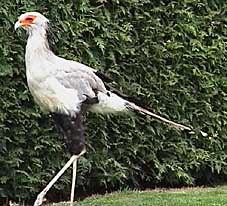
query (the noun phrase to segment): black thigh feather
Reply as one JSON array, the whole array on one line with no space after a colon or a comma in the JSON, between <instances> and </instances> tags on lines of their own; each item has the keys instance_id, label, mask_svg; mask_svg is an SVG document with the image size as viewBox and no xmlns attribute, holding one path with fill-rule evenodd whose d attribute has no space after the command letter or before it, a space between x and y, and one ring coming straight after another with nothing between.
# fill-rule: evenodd
<instances>
[{"instance_id":1,"label":"black thigh feather","mask_svg":"<svg viewBox=\"0 0 227 206\"><path fill-rule=\"evenodd\" d=\"M60 133L62 134L67 147L67 148L72 155L75 154L79 154L84 149L85 145L84 131L82 119L82 115L83 114L79 113L75 116L72 117L68 115L64 114L56 113L52 113L51 116L52 116L56 126Z\"/></svg>"}]
</instances>

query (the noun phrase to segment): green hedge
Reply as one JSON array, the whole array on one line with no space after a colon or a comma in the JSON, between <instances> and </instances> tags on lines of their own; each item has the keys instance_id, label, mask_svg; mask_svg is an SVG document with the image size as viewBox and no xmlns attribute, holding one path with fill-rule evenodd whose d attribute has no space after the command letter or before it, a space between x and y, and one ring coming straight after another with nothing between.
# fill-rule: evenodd
<instances>
[{"instance_id":1,"label":"green hedge","mask_svg":"<svg viewBox=\"0 0 227 206\"><path fill-rule=\"evenodd\" d=\"M149 105L159 114L181 123L205 130L210 134L210 138L178 132L150 118L137 114L114 116L99 116L92 114L88 114L86 120L87 152L85 156L80 159L77 189L81 194L97 192L103 192L123 188L141 188L161 186L176 186L217 183L226 181L227 169L226 161L227 155L226 149L227 135L227 84L226 45L227 40L226 13L227 5L226 1L212 0L151 1L145 0L78 0L74 1L66 0L37 0L33 1L17 0L1 0L0 8L0 80L0 197L18 200L32 200L48 181L63 165L69 156L49 117L40 113L39 109L34 103L26 85L24 58L24 50L26 42L25 32L13 32L13 26L17 17L23 12L36 10L41 12L49 18L53 24L51 30L51 40L54 44L53 49L57 54L63 57L76 60L103 71L115 80L112 85L128 94L139 98L145 105ZM49 198L55 198L63 199L67 197L70 187L70 171L67 172L49 193Z\"/></svg>"}]
</instances>

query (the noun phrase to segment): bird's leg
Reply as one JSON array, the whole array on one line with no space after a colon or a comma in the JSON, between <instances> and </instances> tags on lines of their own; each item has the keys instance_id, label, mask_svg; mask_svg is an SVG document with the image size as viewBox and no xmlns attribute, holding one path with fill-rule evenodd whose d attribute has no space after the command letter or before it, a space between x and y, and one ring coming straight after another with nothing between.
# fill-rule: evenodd
<instances>
[{"instance_id":1,"label":"bird's leg","mask_svg":"<svg viewBox=\"0 0 227 206\"><path fill-rule=\"evenodd\" d=\"M74 197L75 191L76 175L77 169L77 159L75 159L73 163L73 167L72 180L71 194L70 201L70 206L73 206Z\"/></svg>"},{"instance_id":2,"label":"bird's leg","mask_svg":"<svg viewBox=\"0 0 227 206\"><path fill-rule=\"evenodd\" d=\"M65 165L57 174L49 183L39 194L37 197L36 202L35 200L34 206L38 206L42 204L43 200L44 197L49 190L53 185L61 176L73 162L74 160L78 158L78 156L74 155L70 158L70 159Z\"/></svg>"},{"instance_id":3,"label":"bird's leg","mask_svg":"<svg viewBox=\"0 0 227 206\"><path fill-rule=\"evenodd\" d=\"M35 200L34 206L38 206L42 204L43 200L43 199L46 194L54 184L61 176L70 166L75 160L77 163L77 159L86 152L85 151L84 149L80 154L76 155L72 155L72 157L70 159L65 165L57 174L49 183L39 194L37 197L36 202Z\"/></svg>"}]
</instances>

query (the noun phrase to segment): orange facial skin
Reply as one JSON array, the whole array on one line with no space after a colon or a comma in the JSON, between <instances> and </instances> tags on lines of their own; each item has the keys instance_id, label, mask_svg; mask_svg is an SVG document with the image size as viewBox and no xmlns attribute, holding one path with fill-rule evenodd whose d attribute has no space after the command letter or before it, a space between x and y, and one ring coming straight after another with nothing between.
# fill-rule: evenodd
<instances>
[{"instance_id":1,"label":"orange facial skin","mask_svg":"<svg viewBox=\"0 0 227 206\"><path fill-rule=\"evenodd\" d=\"M30 15L26 16L23 20L22 18L19 22L22 26L27 26L33 23L36 18L36 16Z\"/></svg>"}]
</instances>

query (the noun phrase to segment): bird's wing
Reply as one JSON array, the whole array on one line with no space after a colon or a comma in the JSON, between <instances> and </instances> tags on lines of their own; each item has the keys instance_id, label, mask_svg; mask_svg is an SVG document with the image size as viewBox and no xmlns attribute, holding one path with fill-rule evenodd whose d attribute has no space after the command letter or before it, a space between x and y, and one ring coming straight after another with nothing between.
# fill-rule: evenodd
<instances>
[{"instance_id":1,"label":"bird's wing","mask_svg":"<svg viewBox=\"0 0 227 206\"><path fill-rule=\"evenodd\" d=\"M97 70L93 72L103 81L107 83L113 82L113 79L104 73L100 71Z\"/></svg>"},{"instance_id":2,"label":"bird's wing","mask_svg":"<svg viewBox=\"0 0 227 206\"><path fill-rule=\"evenodd\" d=\"M106 89L104 84L101 79L97 76L96 76L94 72L89 70L77 69L78 70L64 71L58 71L55 76L55 77L61 85L62 85L67 89L72 89L76 91L77 93L77 97L83 101L87 99L85 98L95 98L98 91L99 92L106 92Z\"/></svg>"},{"instance_id":3,"label":"bird's wing","mask_svg":"<svg viewBox=\"0 0 227 206\"><path fill-rule=\"evenodd\" d=\"M113 79L104 73L100 71L95 71L95 74L103 81L106 88L113 93L128 101L135 103L136 105L148 108L148 106L144 106L144 101L143 103L140 99L127 95L119 90L113 87L109 84L107 83L113 82Z\"/></svg>"},{"instance_id":4,"label":"bird's wing","mask_svg":"<svg viewBox=\"0 0 227 206\"><path fill-rule=\"evenodd\" d=\"M94 69L84 64L80 63L76 61L68 60L58 57L56 58L54 63L58 69L56 69L55 77L62 83L65 87L75 89L79 91L80 91L86 95L90 96L92 92L91 91L91 90L95 91L95 90L103 92L107 92L105 86L103 82L98 75L96 75L97 70Z\"/></svg>"}]
</instances>

